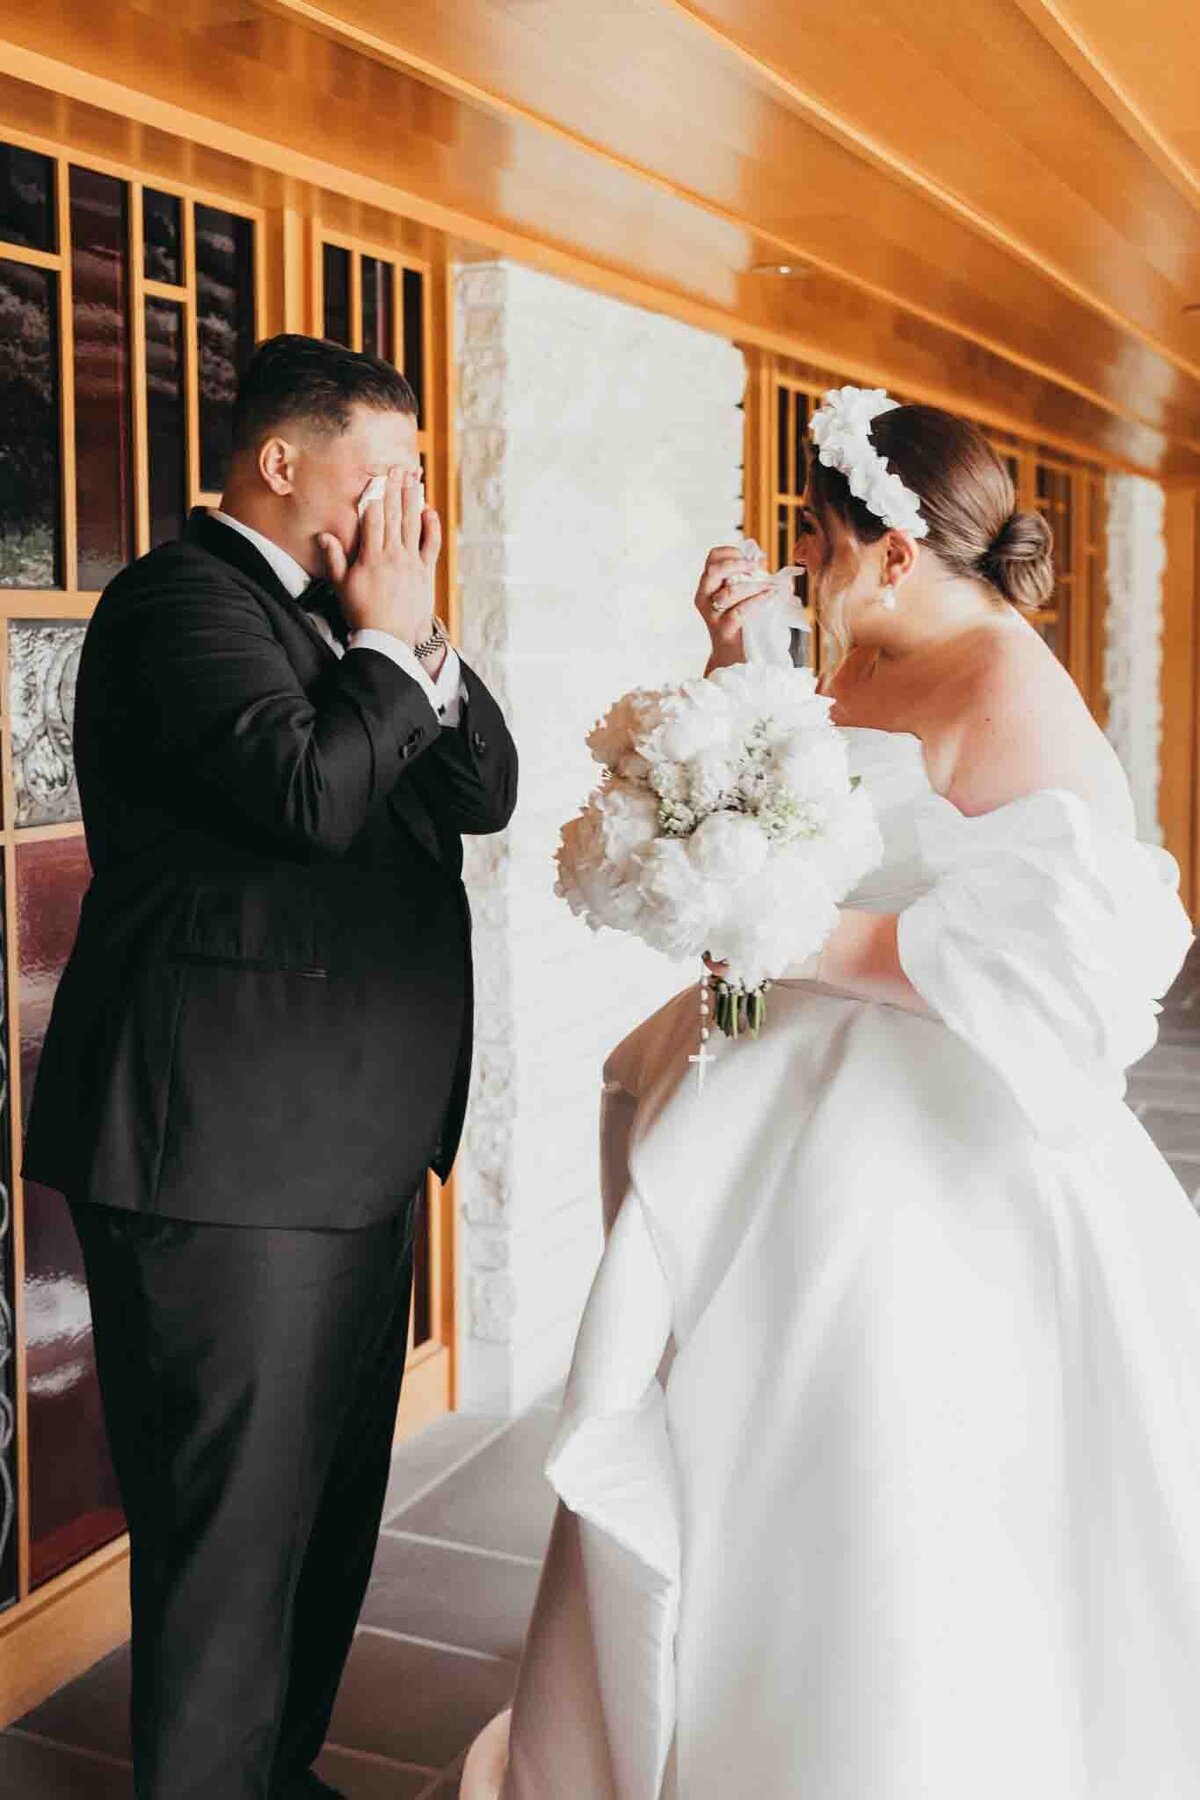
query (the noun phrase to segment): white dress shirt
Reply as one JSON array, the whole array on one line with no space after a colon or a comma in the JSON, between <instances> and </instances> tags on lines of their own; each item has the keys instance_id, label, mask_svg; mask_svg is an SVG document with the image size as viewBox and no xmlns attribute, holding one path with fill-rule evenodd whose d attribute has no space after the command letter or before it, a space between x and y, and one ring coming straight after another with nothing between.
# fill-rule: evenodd
<instances>
[{"instance_id":1,"label":"white dress shirt","mask_svg":"<svg viewBox=\"0 0 1200 1800\"><path fill-rule=\"evenodd\" d=\"M444 728L456 727L460 721L462 704L465 698L460 661L456 650L450 645L436 680L432 679L410 646L396 635L368 627L352 633L346 649L366 648L381 652L419 683ZM260 552L290 596L299 601L313 578L289 553L263 534L234 517L216 509L209 516L243 535ZM324 615L305 611L305 616L325 644L340 658L345 652Z\"/></svg>"}]
</instances>

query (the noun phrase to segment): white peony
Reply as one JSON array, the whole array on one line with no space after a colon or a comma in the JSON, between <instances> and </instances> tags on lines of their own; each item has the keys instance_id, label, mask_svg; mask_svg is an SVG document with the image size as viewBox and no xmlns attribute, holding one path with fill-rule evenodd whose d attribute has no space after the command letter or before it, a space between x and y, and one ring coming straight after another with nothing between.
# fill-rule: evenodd
<instances>
[{"instance_id":1,"label":"white peony","mask_svg":"<svg viewBox=\"0 0 1200 1800\"><path fill-rule=\"evenodd\" d=\"M763 867L770 853L770 842L754 818L738 813L722 812L712 814L699 825L688 843L687 850L693 865L708 879L728 885L754 878Z\"/></svg>"},{"instance_id":2,"label":"white peony","mask_svg":"<svg viewBox=\"0 0 1200 1800\"><path fill-rule=\"evenodd\" d=\"M819 694L812 674L783 665L755 663L716 671L711 678L655 691L639 690L619 700L588 738L607 774L578 815L564 826L557 855L557 891L594 930L605 926L630 933L672 957L698 957L705 949L729 965L731 980L751 991L813 954L836 922L838 904L880 857L881 845L872 807L851 782L844 738L830 720L830 699Z\"/></svg>"},{"instance_id":3,"label":"white peony","mask_svg":"<svg viewBox=\"0 0 1200 1800\"><path fill-rule=\"evenodd\" d=\"M619 780L615 780L596 797L596 810L601 820L605 851L615 867L623 870L635 854L649 846L657 836L659 807L655 796L647 789Z\"/></svg>"},{"instance_id":4,"label":"white peony","mask_svg":"<svg viewBox=\"0 0 1200 1800\"><path fill-rule=\"evenodd\" d=\"M695 957L704 953L713 920L719 909L721 898L718 888L698 877L687 847L680 841L660 840L642 858L641 891L645 904L642 933L653 946L674 957Z\"/></svg>"},{"instance_id":5,"label":"white peony","mask_svg":"<svg viewBox=\"0 0 1200 1800\"><path fill-rule=\"evenodd\" d=\"M643 752L651 763L680 763L727 744L731 725L730 710L719 689L709 681L688 682L673 693L664 708L662 720L647 734Z\"/></svg>"}]
</instances>

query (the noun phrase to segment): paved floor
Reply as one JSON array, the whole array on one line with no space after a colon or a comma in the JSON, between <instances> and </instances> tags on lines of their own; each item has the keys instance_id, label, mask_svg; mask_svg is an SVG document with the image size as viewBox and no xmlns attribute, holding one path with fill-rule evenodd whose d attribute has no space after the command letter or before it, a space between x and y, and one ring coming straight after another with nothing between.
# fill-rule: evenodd
<instances>
[{"instance_id":1,"label":"paved floor","mask_svg":"<svg viewBox=\"0 0 1200 1800\"><path fill-rule=\"evenodd\" d=\"M397 1452L377 1565L335 1717L322 1773L353 1800L451 1800L467 1743L510 1696L553 1508L541 1469L557 1421L553 1398L514 1422L460 1415L442 1420ZM128 1676L127 1653L121 1649L0 1736L0 1792L20 1800L130 1800L125 1714ZM1200 1206L1200 948L1164 1008L1160 1044L1131 1075L1130 1100Z\"/></svg>"},{"instance_id":2,"label":"paved floor","mask_svg":"<svg viewBox=\"0 0 1200 1800\"><path fill-rule=\"evenodd\" d=\"M557 1421L556 1397L514 1421L459 1415L441 1420L397 1451L375 1571L353 1649L320 1772L352 1800L449 1800L457 1793L459 1765L474 1734L509 1700L552 1515L552 1497L541 1471ZM122 1647L0 1736L0 1793L16 1800L130 1800L127 1732L128 1654Z\"/></svg>"}]
</instances>

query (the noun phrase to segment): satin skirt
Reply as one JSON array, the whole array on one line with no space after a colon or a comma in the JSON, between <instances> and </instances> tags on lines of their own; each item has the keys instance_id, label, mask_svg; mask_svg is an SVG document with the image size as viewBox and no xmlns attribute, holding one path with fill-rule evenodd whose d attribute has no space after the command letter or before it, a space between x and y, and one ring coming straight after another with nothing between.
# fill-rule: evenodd
<instances>
[{"instance_id":1,"label":"satin skirt","mask_svg":"<svg viewBox=\"0 0 1200 1800\"><path fill-rule=\"evenodd\" d=\"M1059 1147L1038 1135L990 1066L936 1020L805 989L776 989L760 1040L720 1046L702 1096L686 1062L696 1027L693 989L646 1023L611 1060L602 1138L608 1243L586 1311L548 1473L561 1498L511 1718L492 1727L468 1764L464 1800L471 1800L983 1800L1196 1800L1200 1779L1200 1220L1142 1127L1117 1098L1099 1100L1086 1135Z\"/></svg>"}]
</instances>

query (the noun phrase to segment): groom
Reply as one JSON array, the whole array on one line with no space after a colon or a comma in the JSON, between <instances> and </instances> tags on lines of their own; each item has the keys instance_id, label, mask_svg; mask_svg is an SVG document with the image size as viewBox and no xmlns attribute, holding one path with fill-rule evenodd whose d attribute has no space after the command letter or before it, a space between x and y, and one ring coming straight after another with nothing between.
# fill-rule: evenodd
<instances>
[{"instance_id":1,"label":"groom","mask_svg":"<svg viewBox=\"0 0 1200 1800\"><path fill-rule=\"evenodd\" d=\"M471 1050L471 961L460 835L503 829L516 800L516 752L497 705L433 618L440 522L422 501L414 393L390 365L319 340L283 335L260 346L238 390L231 471L219 512L195 511L182 537L129 566L102 595L87 635L77 689L76 760L93 877L47 1035L30 1121L24 1173L67 1194L84 1252L107 1427L131 1536L134 1783L139 1800L312 1800L332 1792L313 1774L356 1623L378 1534L407 1338L414 1214L430 1166L444 1177L453 1162L463 1116Z\"/></svg>"}]
</instances>

